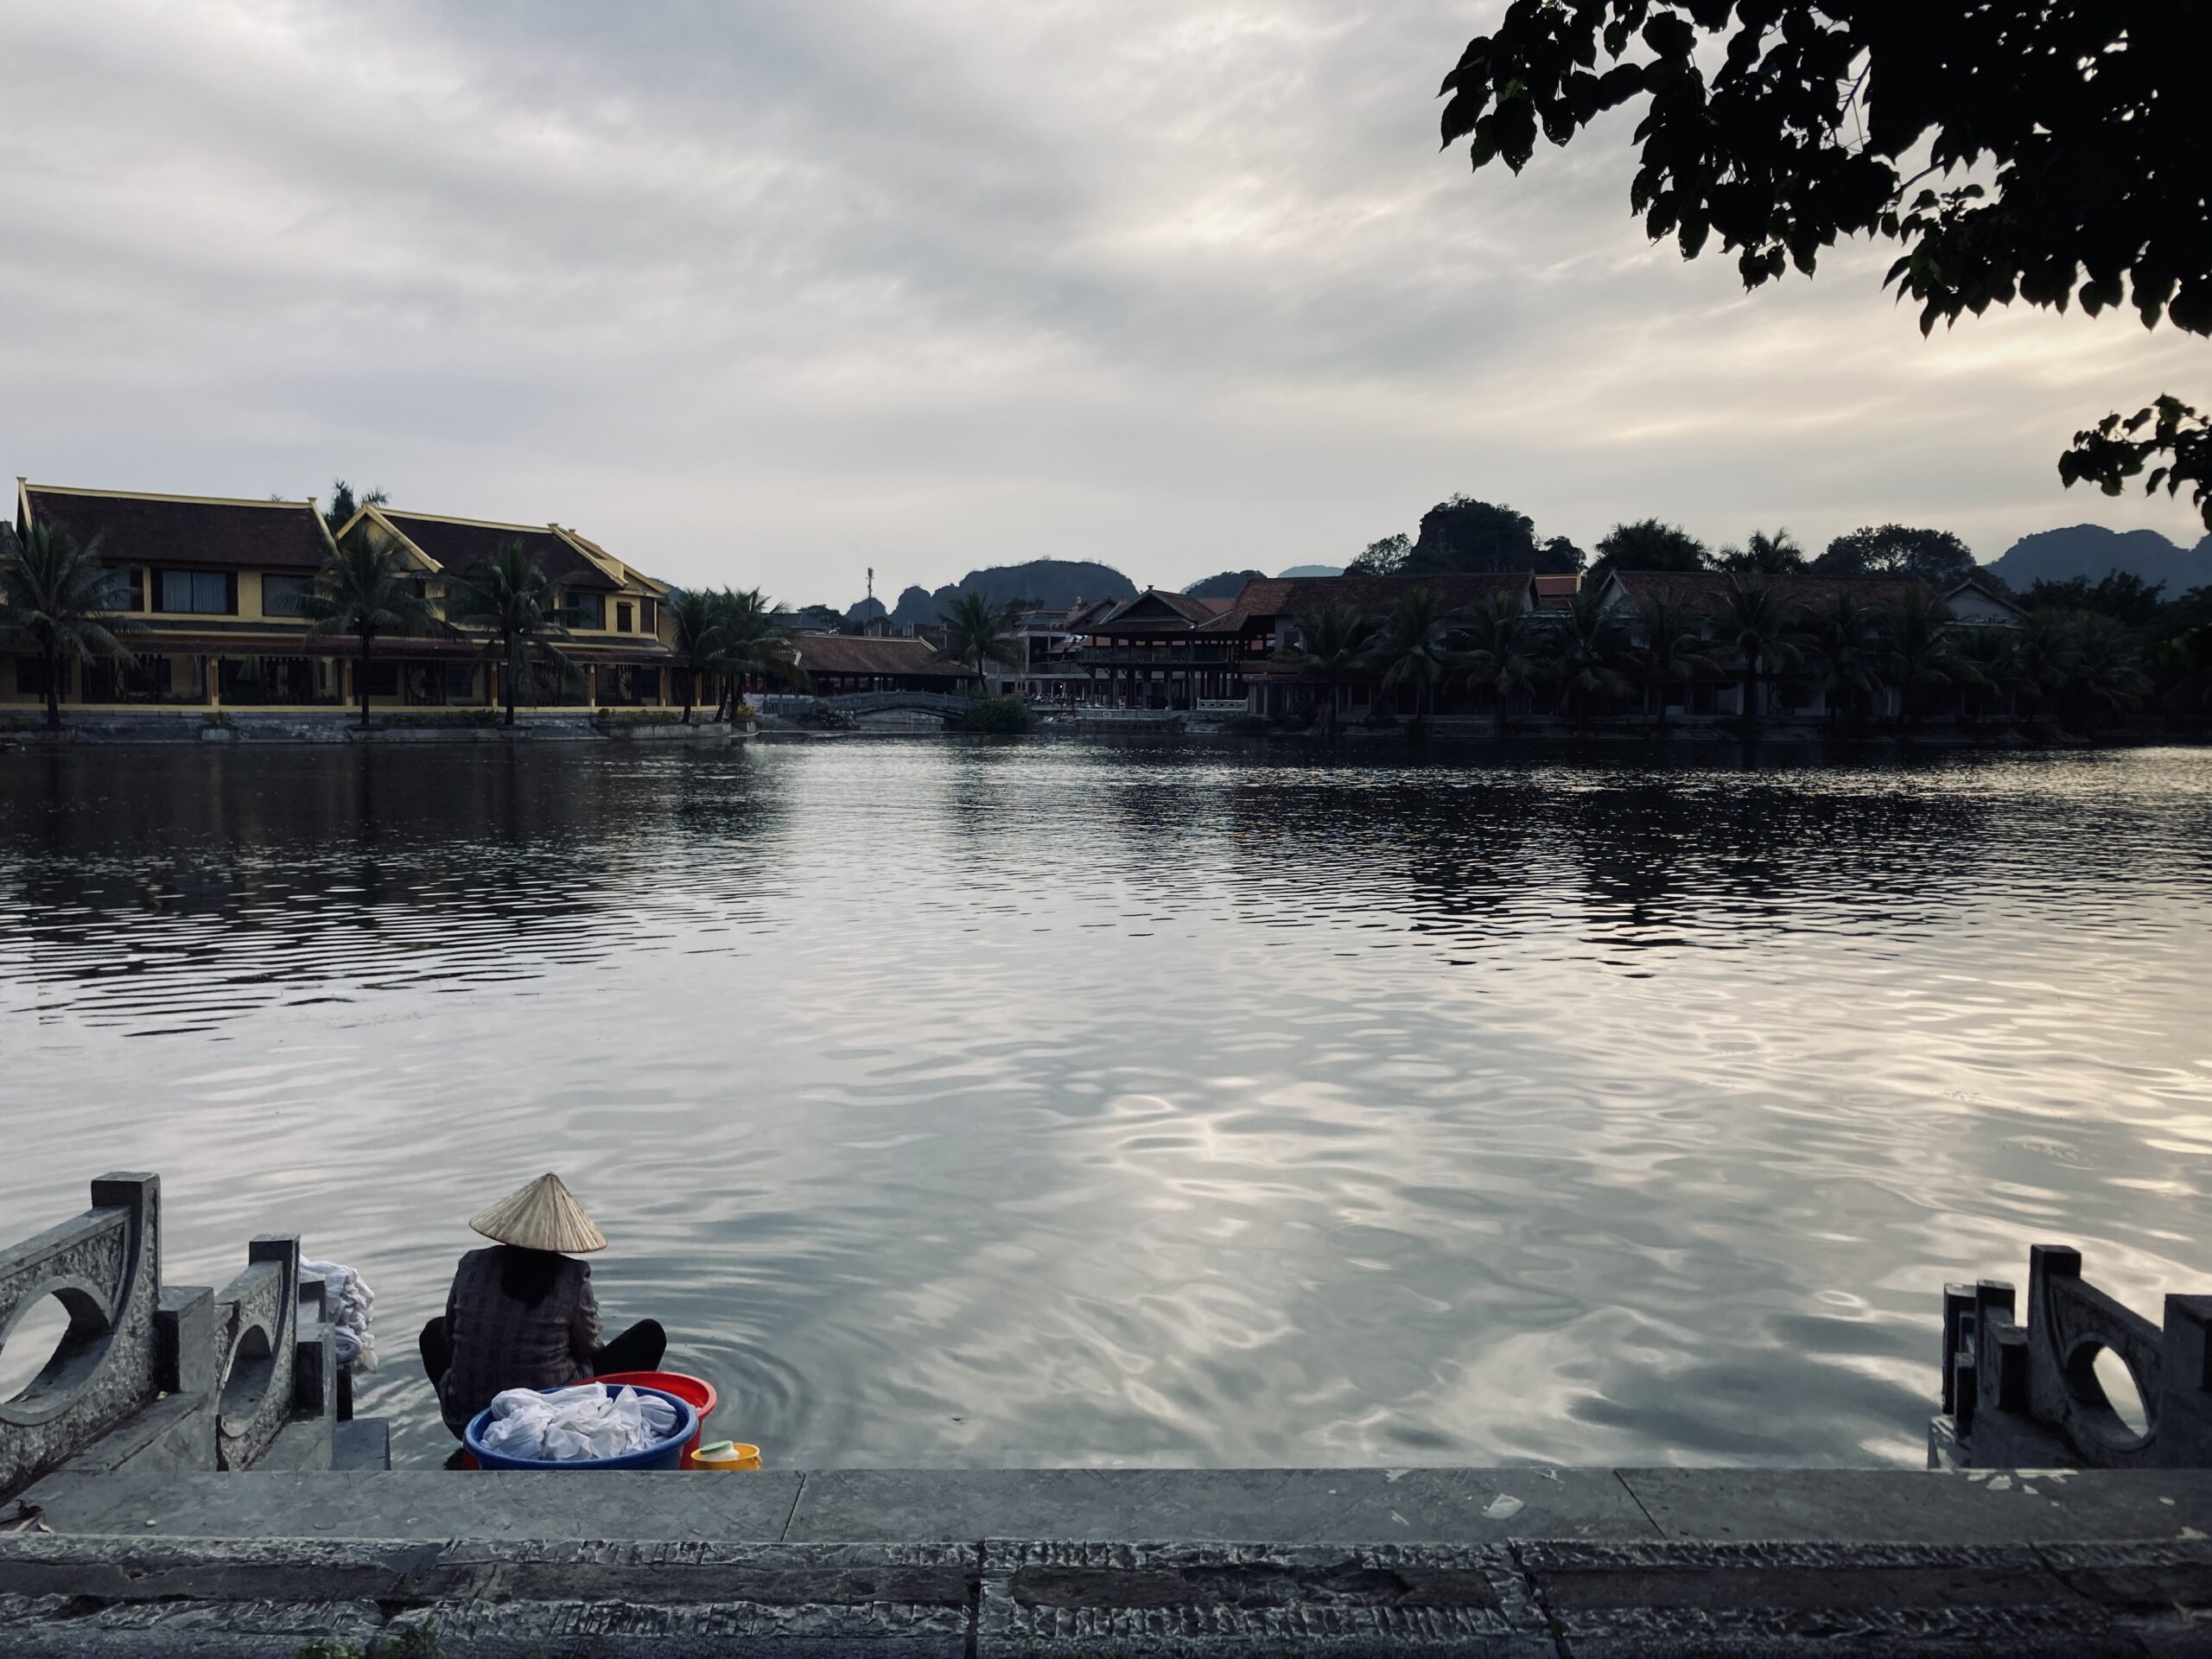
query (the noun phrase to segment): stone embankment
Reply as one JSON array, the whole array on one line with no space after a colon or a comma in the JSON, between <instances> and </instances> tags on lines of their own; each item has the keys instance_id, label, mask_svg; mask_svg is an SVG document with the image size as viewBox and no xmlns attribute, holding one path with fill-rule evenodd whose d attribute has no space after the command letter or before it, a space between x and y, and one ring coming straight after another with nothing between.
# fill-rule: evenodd
<instances>
[{"instance_id":1,"label":"stone embankment","mask_svg":"<svg viewBox=\"0 0 2212 1659\"><path fill-rule=\"evenodd\" d=\"M512 729L500 725L495 717L378 715L365 729L350 716L225 710L215 714L70 715L58 729L29 719L0 723L0 746L144 744L349 745L497 744L600 741L721 742L752 734L752 725L714 724L702 712L688 727L671 711L536 712L523 715Z\"/></svg>"},{"instance_id":2,"label":"stone embankment","mask_svg":"<svg viewBox=\"0 0 2212 1659\"><path fill-rule=\"evenodd\" d=\"M972 1656L1590 1655L1990 1653L2045 1656L2212 1654L2212 1472L2101 1471L2038 1476L1875 1471L1509 1470L850 1471L744 1475L347 1473L51 1478L26 1495L48 1530L0 1535L0 1650L23 1659L131 1659L152 1655L442 1654L448 1659L743 1654Z\"/></svg>"},{"instance_id":3,"label":"stone embankment","mask_svg":"<svg viewBox=\"0 0 2212 1659\"><path fill-rule=\"evenodd\" d=\"M2157 1326L2085 1282L2076 1252L2048 1245L2033 1253L2024 1323L2005 1284L1947 1287L1942 1300L1943 1412L1930 1428L1931 1471L1647 1469L1020 1470L615 1473L390 1471L381 1425L353 1420L317 1287L289 1236L252 1240L244 1269L222 1293L162 1282L158 1179L115 1174L93 1182L89 1211L0 1254L0 1334L50 1294L69 1309L70 1330L34 1383L0 1407L0 1653L10 1659L169 1659L169 1656L560 1659L742 1655L1084 1656L1594 1656L1972 1654L2212 1656L2212 1368L2206 1361L2212 1298L2171 1296ZM2097 1385L2090 1359L2107 1349L2126 1365L2147 1420L2130 1429ZM2031 1452L2099 1466L2041 1470L1978 1466Z\"/></svg>"}]
</instances>

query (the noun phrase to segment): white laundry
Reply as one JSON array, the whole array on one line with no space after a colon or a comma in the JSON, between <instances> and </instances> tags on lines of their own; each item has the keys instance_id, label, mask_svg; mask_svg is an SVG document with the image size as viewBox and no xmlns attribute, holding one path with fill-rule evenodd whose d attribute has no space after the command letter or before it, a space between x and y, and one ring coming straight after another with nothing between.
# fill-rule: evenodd
<instances>
[{"instance_id":1,"label":"white laundry","mask_svg":"<svg viewBox=\"0 0 2212 1659\"><path fill-rule=\"evenodd\" d=\"M303 1277L321 1277L324 1285L322 1319L333 1327L334 1357L340 1370L353 1374L377 1370L377 1359L371 1325L374 1294L354 1269L340 1264L302 1259L299 1266Z\"/></svg>"},{"instance_id":2,"label":"white laundry","mask_svg":"<svg viewBox=\"0 0 2212 1659\"><path fill-rule=\"evenodd\" d=\"M545 1461L574 1461L609 1458L644 1449L671 1436L678 1421L676 1408L656 1395L642 1395L626 1385L611 1396L601 1385L592 1383L545 1393L527 1389L509 1389L496 1395L491 1403L492 1419L482 1433L483 1445L489 1450L512 1457Z\"/></svg>"}]
</instances>

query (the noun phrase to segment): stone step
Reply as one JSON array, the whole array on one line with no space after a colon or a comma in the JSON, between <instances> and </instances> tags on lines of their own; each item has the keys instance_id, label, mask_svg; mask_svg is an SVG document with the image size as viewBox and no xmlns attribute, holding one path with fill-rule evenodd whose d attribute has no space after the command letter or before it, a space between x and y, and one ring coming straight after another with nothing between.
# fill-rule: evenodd
<instances>
[{"instance_id":1,"label":"stone step","mask_svg":"<svg viewBox=\"0 0 2212 1659\"><path fill-rule=\"evenodd\" d=\"M1295 1546L1019 1541L896 1545L136 1539L53 1535L11 1538L0 1552L0 1649L16 1659L135 1659L155 1655L296 1655L317 1638L376 1654L493 1659L759 1654L1023 1656L1456 1654L1507 1656L2007 1654L2034 1656L2196 1654L2212 1649L2212 1547L2202 1541L1987 1546L1649 1541Z\"/></svg>"}]
</instances>

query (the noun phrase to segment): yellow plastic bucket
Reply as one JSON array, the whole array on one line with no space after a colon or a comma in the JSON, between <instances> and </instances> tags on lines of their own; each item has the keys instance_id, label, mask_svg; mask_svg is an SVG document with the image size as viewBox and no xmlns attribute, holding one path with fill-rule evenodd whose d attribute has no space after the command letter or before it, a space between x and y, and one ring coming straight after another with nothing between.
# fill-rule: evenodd
<instances>
[{"instance_id":1,"label":"yellow plastic bucket","mask_svg":"<svg viewBox=\"0 0 2212 1659\"><path fill-rule=\"evenodd\" d=\"M763 1466L759 1446L746 1443L721 1440L700 1446L692 1455L692 1467L703 1470L759 1471Z\"/></svg>"}]
</instances>

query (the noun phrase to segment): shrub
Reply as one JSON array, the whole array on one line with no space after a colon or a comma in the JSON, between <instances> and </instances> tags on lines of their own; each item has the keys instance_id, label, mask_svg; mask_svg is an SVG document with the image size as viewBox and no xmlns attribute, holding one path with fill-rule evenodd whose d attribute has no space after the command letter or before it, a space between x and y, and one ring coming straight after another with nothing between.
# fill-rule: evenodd
<instances>
[{"instance_id":1,"label":"shrub","mask_svg":"<svg viewBox=\"0 0 2212 1659\"><path fill-rule=\"evenodd\" d=\"M1246 712L1230 715L1222 719L1221 728L1227 733L1248 734L1268 733L1277 728L1277 722L1264 716Z\"/></svg>"},{"instance_id":2,"label":"shrub","mask_svg":"<svg viewBox=\"0 0 2212 1659\"><path fill-rule=\"evenodd\" d=\"M964 715L965 728L971 732L997 734L1027 734L1032 728L1032 716L1027 702L1018 696L1009 696L978 698L970 704Z\"/></svg>"},{"instance_id":3,"label":"shrub","mask_svg":"<svg viewBox=\"0 0 2212 1659\"><path fill-rule=\"evenodd\" d=\"M657 725L678 723L681 719L681 710L654 708L639 708L625 709L601 709L595 717L602 723Z\"/></svg>"}]
</instances>

